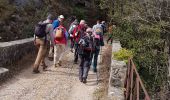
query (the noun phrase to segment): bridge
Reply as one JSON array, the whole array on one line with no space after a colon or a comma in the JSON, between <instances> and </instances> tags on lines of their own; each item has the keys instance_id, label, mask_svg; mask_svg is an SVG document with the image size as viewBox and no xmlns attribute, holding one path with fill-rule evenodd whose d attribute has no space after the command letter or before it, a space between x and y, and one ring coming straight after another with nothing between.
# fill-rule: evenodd
<instances>
[{"instance_id":1,"label":"bridge","mask_svg":"<svg viewBox=\"0 0 170 100\"><path fill-rule=\"evenodd\" d=\"M46 59L46 62L49 67L45 72L41 70L41 74L32 74L32 65L35 59L36 52L31 52L36 50L33 45L33 38L27 39L5 43L0 43L1 56L0 58L1 64L4 68L0 68L1 85L0 88L0 100L98 100L101 96L100 91L106 89L102 94L108 93L106 96L102 97L104 100L108 99L109 100L141 100L141 98L145 100L151 100L142 82L134 64L132 59L129 59L129 63L126 65L124 62L115 60L113 56L113 59L110 53L119 51L121 48L120 42L116 41L111 45L106 44L103 48L100 54L99 61L99 68L98 66L99 71L97 74L92 72L92 70L90 70L87 82L87 84L82 84L78 79L78 64L73 64L73 54L68 49L64 59L64 64L60 67L54 68L53 62ZM25 57L21 57L22 54Z\"/></svg>"}]
</instances>

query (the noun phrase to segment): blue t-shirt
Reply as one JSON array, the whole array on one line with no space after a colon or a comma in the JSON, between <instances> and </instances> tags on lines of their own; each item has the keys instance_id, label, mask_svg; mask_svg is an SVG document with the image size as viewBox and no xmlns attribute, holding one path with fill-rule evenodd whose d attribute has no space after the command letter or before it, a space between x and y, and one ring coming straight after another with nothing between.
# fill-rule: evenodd
<instances>
[{"instance_id":1,"label":"blue t-shirt","mask_svg":"<svg viewBox=\"0 0 170 100\"><path fill-rule=\"evenodd\" d=\"M54 29L58 27L60 23L60 21L58 20L54 20L54 22L52 24Z\"/></svg>"}]
</instances>

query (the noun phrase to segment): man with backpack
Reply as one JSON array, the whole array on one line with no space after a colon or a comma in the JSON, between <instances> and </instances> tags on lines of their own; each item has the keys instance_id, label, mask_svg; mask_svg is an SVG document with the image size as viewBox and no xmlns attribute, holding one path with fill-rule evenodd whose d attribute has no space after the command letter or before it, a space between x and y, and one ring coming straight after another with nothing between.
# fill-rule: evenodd
<instances>
[{"instance_id":1,"label":"man with backpack","mask_svg":"<svg viewBox=\"0 0 170 100\"><path fill-rule=\"evenodd\" d=\"M98 57L100 50L100 46L104 46L103 37L103 29L101 25L99 20L98 20L96 25L93 26L93 30L94 40L94 44L95 50L93 54L93 72L97 72L97 65Z\"/></svg>"},{"instance_id":2,"label":"man with backpack","mask_svg":"<svg viewBox=\"0 0 170 100\"><path fill-rule=\"evenodd\" d=\"M35 32L34 36L35 38L34 42L35 44L39 49L35 62L33 68L33 73L39 73L39 69L38 71L39 68L40 62L43 67L43 71L44 70L48 67L47 66L45 63L45 57L47 50L47 45L49 38L51 41L52 42L53 42L53 38L51 34L53 33L53 27L51 23L52 23L52 17L50 14L47 18L47 20L46 20L42 22L42 21L37 24L35 28Z\"/></svg>"},{"instance_id":3,"label":"man with backpack","mask_svg":"<svg viewBox=\"0 0 170 100\"><path fill-rule=\"evenodd\" d=\"M61 22L60 25L60 26L55 29L54 32L54 43L55 41L54 50L54 66L56 67L61 66L62 62L62 59L66 50L66 46L68 38L68 31L67 33L65 26L64 28Z\"/></svg>"},{"instance_id":4,"label":"man with backpack","mask_svg":"<svg viewBox=\"0 0 170 100\"><path fill-rule=\"evenodd\" d=\"M76 18L71 24L69 28L69 31L68 32L70 37L71 45L70 46L71 50L69 51L73 52L74 44L73 32L75 28L76 28L78 24L78 20Z\"/></svg>"},{"instance_id":5,"label":"man with backpack","mask_svg":"<svg viewBox=\"0 0 170 100\"><path fill-rule=\"evenodd\" d=\"M85 26L85 22L86 24L85 20L81 20L79 25L77 25L77 27L73 30L73 34L74 42L75 43L74 46L75 50L74 55L74 64L77 64L78 58L78 53L79 45L78 44L80 39L84 36L85 36L86 27Z\"/></svg>"},{"instance_id":6,"label":"man with backpack","mask_svg":"<svg viewBox=\"0 0 170 100\"><path fill-rule=\"evenodd\" d=\"M81 61L79 68L79 76L80 82L86 83L87 81L86 82L88 74L90 68L91 62L93 55L94 47L92 33L92 28L87 28L86 33L86 35L81 38L79 42L79 47L80 45L79 52L79 53Z\"/></svg>"}]
</instances>

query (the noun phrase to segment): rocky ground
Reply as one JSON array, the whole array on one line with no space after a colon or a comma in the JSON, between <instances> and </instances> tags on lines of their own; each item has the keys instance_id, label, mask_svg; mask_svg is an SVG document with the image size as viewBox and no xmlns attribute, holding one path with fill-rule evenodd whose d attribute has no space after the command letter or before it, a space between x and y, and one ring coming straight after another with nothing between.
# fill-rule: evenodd
<instances>
[{"instance_id":1,"label":"rocky ground","mask_svg":"<svg viewBox=\"0 0 170 100\"><path fill-rule=\"evenodd\" d=\"M78 75L78 65L74 65L73 62L73 53L72 53L68 51L67 52L64 59L63 64L61 67L53 68L55 67L51 64L54 63L47 60L46 61L49 67L48 67L47 71L42 71L42 69L40 74L32 74L32 69L30 65L30 64L23 66L26 68L27 66L27 69L22 70L20 73L1 85L0 88L0 100L92 100L94 99L94 95L93 95L97 88L99 88L100 84L101 83L97 84L96 78L96 74L91 71L89 72L89 76L86 84L79 82ZM106 50L106 46L103 50L104 51ZM98 82L105 81L103 80L102 80Z\"/></svg>"}]
</instances>

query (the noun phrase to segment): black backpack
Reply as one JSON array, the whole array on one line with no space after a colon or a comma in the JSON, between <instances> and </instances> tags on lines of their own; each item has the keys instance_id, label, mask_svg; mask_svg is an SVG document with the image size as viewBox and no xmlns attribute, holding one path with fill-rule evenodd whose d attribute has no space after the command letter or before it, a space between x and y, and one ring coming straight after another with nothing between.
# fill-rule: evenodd
<instances>
[{"instance_id":1,"label":"black backpack","mask_svg":"<svg viewBox=\"0 0 170 100\"><path fill-rule=\"evenodd\" d=\"M100 39L96 38L94 38L94 45L95 49L100 49L101 43Z\"/></svg>"},{"instance_id":2,"label":"black backpack","mask_svg":"<svg viewBox=\"0 0 170 100\"><path fill-rule=\"evenodd\" d=\"M83 54L85 52L93 52L94 50L93 38L91 36L90 40L87 36L84 36L84 37L80 39L79 44L79 54Z\"/></svg>"},{"instance_id":3,"label":"black backpack","mask_svg":"<svg viewBox=\"0 0 170 100\"><path fill-rule=\"evenodd\" d=\"M47 34L46 31L46 27L48 23L39 22L35 27L35 33L34 31L35 35L36 36L38 37L41 38L45 37L45 39Z\"/></svg>"}]
</instances>

